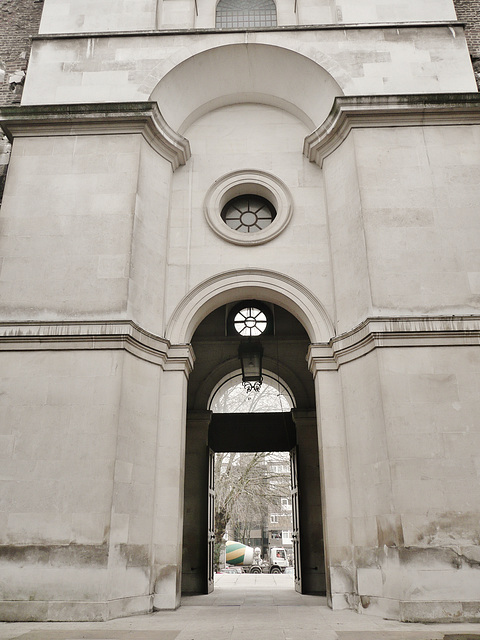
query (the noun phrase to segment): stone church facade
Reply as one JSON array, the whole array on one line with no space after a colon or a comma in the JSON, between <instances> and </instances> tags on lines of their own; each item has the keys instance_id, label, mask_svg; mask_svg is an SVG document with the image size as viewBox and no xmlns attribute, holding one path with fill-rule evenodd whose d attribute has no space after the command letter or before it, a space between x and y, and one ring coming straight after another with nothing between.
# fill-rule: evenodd
<instances>
[{"instance_id":1,"label":"stone church facade","mask_svg":"<svg viewBox=\"0 0 480 640\"><path fill-rule=\"evenodd\" d=\"M207 592L212 586L208 548L211 534L210 450L292 450L298 469L298 534L296 588L305 593L326 593L329 606L408 621L480 619L480 215L480 102L474 69L478 61L477 3L447 0L220 0L44 0L38 34L17 56L28 64L27 75L1 94L0 123L11 148L0 217L0 619L5 620L99 620L179 606L181 593ZM261 337L264 375L289 392L294 408L288 415L218 416L210 411L212 399L225 382L239 375L242 337L231 318L242 308L259 308L270 328ZM21 67L13 48L4 68L3 83ZM37 1L28 18L41 15Z\"/></svg>"}]
</instances>

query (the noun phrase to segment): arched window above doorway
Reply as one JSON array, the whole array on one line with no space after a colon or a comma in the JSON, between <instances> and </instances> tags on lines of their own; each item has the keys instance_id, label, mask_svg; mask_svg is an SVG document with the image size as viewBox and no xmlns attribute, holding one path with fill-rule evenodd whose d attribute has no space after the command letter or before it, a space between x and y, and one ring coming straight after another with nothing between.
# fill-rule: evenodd
<instances>
[{"instance_id":1,"label":"arched window above doorway","mask_svg":"<svg viewBox=\"0 0 480 640\"><path fill-rule=\"evenodd\" d=\"M216 28L224 29L233 28L272 27L277 25L276 7L273 0L220 0L216 9Z\"/></svg>"},{"instance_id":2,"label":"arched window above doorway","mask_svg":"<svg viewBox=\"0 0 480 640\"><path fill-rule=\"evenodd\" d=\"M260 413L289 412L294 406L292 394L285 384L264 372L263 383L260 391L247 394L242 383L242 375L238 373L221 382L212 395L209 404L209 409L214 413Z\"/></svg>"}]
</instances>

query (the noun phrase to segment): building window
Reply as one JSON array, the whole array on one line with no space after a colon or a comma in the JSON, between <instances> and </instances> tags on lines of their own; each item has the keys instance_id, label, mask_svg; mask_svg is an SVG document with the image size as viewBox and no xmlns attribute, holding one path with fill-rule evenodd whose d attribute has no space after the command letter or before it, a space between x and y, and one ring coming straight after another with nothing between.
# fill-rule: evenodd
<instances>
[{"instance_id":1,"label":"building window","mask_svg":"<svg viewBox=\"0 0 480 640\"><path fill-rule=\"evenodd\" d=\"M271 514L270 517L270 523L273 524L278 524L278 517L280 517L276 514Z\"/></svg>"},{"instance_id":2,"label":"building window","mask_svg":"<svg viewBox=\"0 0 480 640\"><path fill-rule=\"evenodd\" d=\"M276 237L287 225L293 212L293 201L288 189L277 177L261 171L251 170L240 170L225 175L217 179L206 193L204 203L204 212L208 223L215 233L224 239L238 245L251 246L262 244Z\"/></svg>"},{"instance_id":3,"label":"building window","mask_svg":"<svg viewBox=\"0 0 480 640\"><path fill-rule=\"evenodd\" d=\"M216 13L216 28L224 29L262 27L273 27L277 26L276 8L273 0L220 0L217 6Z\"/></svg>"},{"instance_id":4,"label":"building window","mask_svg":"<svg viewBox=\"0 0 480 640\"><path fill-rule=\"evenodd\" d=\"M288 465L271 465L270 469L271 469L272 472L277 473L289 473L290 470Z\"/></svg>"},{"instance_id":5,"label":"building window","mask_svg":"<svg viewBox=\"0 0 480 640\"><path fill-rule=\"evenodd\" d=\"M267 319L265 314L260 309L253 307L245 307L236 314L234 318L234 325L237 332L244 337L249 337L261 335L265 330L267 326Z\"/></svg>"},{"instance_id":6,"label":"building window","mask_svg":"<svg viewBox=\"0 0 480 640\"><path fill-rule=\"evenodd\" d=\"M242 195L234 198L227 203L222 211L221 216L224 221L231 229L244 233L254 233L262 230L272 223L276 215L276 212L272 204L266 199L257 195Z\"/></svg>"},{"instance_id":7,"label":"building window","mask_svg":"<svg viewBox=\"0 0 480 640\"><path fill-rule=\"evenodd\" d=\"M256 337L263 334L270 335L274 335L274 319L272 310L268 304L255 300L245 300L234 305L228 310L227 321L227 335L232 336L241 336L247 338Z\"/></svg>"}]
</instances>

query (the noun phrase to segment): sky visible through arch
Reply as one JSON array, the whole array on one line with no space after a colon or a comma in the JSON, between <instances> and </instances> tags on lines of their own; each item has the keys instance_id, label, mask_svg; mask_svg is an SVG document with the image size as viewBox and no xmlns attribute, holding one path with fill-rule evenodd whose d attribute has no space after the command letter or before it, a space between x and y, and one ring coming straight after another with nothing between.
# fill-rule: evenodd
<instances>
[{"instance_id":1,"label":"sky visible through arch","mask_svg":"<svg viewBox=\"0 0 480 640\"><path fill-rule=\"evenodd\" d=\"M277 380L265 376L261 387L258 392L252 391L247 393L242 384L241 375L236 375L228 380L215 392L210 405L210 410L214 413L240 413L289 412L293 407L293 403L290 395L282 383Z\"/></svg>"}]
</instances>

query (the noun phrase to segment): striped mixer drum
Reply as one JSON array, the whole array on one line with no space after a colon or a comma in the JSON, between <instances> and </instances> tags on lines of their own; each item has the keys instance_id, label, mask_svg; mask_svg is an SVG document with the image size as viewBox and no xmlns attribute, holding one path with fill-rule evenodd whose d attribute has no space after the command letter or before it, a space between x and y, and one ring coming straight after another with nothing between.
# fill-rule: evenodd
<instances>
[{"instance_id":1,"label":"striped mixer drum","mask_svg":"<svg viewBox=\"0 0 480 640\"><path fill-rule=\"evenodd\" d=\"M251 547L235 541L226 541L226 562L231 565L241 566L245 565L247 566L252 564L254 556L254 549Z\"/></svg>"}]
</instances>

